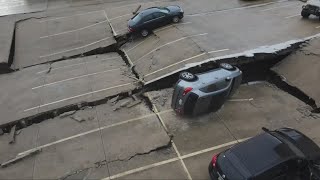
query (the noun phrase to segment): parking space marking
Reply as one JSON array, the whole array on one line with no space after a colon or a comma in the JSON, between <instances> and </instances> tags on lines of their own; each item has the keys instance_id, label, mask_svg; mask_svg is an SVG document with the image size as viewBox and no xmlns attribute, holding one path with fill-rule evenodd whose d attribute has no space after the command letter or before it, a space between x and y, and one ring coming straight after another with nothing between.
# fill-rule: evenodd
<instances>
[{"instance_id":1,"label":"parking space marking","mask_svg":"<svg viewBox=\"0 0 320 180\"><path fill-rule=\"evenodd\" d=\"M79 49L93 45L106 40L111 38L112 37L107 37L105 38L104 38L100 40L90 43L86 45L75 48L62 51L46 55L40 56L40 58L42 58L52 56L54 55L63 53Z\"/></svg>"},{"instance_id":2,"label":"parking space marking","mask_svg":"<svg viewBox=\"0 0 320 180\"><path fill-rule=\"evenodd\" d=\"M320 29L320 26L316 26L318 27L314 27L318 29L319 27Z\"/></svg>"},{"instance_id":3,"label":"parking space marking","mask_svg":"<svg viewBox=\"0 0 320 180\"><path fill-rule=\"evenodd\" d=\"M103 10L105 16L108 22L113 34L113 36L116 36L117 35L111 23L110 24L110 19L108 17L106 10Z\"/></svg>"},{"instance_id":4,"label":"parking space marking","mask_svg":"<svg viewBox=\"0 0 320 180\"><path fill-rule=\"evenodd\" d=\"M191 22L184 22L184 23L170 24L172 25L162 27L162 28L157 29L153 31L155 33L163 30L174 26L177 25L183 25L193 23Z\"/></svg>"},{"instance_id":5,"label":"parking space marking","mask_svg":"<svg viewBox=\"0 0 320 180\"><path fill-rule=\"evenodd\" d=\"M72 64L60 67L55 68L51 68L51 71L54 70L65 68L70 67L76 66L84 64L94 63L99 62L99 58L98 60L92 60L88 62L84 62L80 63ZM101 60L101 61L111 59L117 59L122 57L112 57L110 58L106 58ZM35 74L40 74L46 72L48 72L49 69L45 69L47 70L40 71Z\"/></svg>"},{"instance_id":6,"label":"parking space marking","mask_svg":"<svg viewBox=\"0 0 320 180\"><path fill-rule=\"evenodd\" d=\"M59 33L46 36L39 37L42 38L46 38L59 35L64 34L65 34L78 31L92 27L102 23L109 22L106 20L104 21L100 21L102 22L95 23L91 25L83 27L78 29L67 31L61 32Z\"/></svg>"},{"instance_id":7,"label":"parking space marking","mask_svg":"<svg viewBox=\"0 0 320 180\"><path fill-rule=\"evenodd\" d=\"M153 36L149 36L146 38L142 40L144 41L142 41L136 45L131 48L127 50L128 53L132 50L134 49L143 43L148 39Z\"/></svg>"},{"instance_id":8,"label":"parking space marking","mask_svg":"<svg viewBox=\"0 0 320 180\"><path fill-rule=\"evenodd\" d=\"M149 117L156 116L156 115L152 113L147 115L146 115L135 118L130 119L117 123L112 124L107 126L100 127L92 130L81 133L65 138L59 140L43 145L27 150L22 152L18 154L18 156L26 154L33 151L38 150L49 147L53 145L54 145L70 140L96 132L104 129L108 129L109 128L118 126L132 122L138 121Z\"/></svg>"},{"instance_id":9,"label":"parking space marking","mask_svg":"<svg viewBox=\"0 0 320 180\"><path fill-rule=\"evenodd\" d=\"M128 55L125 51L123 51L128 60L129 64L130 64L130 68L132 68L134 64L133 63Z\"/></svg>"},{"instance_id":10,"label":"parking space marking","mask_svg":"<svg viewBox=\"0 0 320 180\"><path fill-rule=\"evenodd\" d=\"M132 85L132 83L126 83L124 84L123 84L111 87L98 90L90 92L89 92L82 94L70 97L55 101L49 103L43 104L39 106L34 107L27 109L24 110L24 112L29 111L34 109L43 107L54 104L65 101L88 95L100 92L112 89L125 86Z\"/></svg>"},{"instance_id":11,"label":"parking space marking","mask_svg":"<svg viewBox=\"0 0 320 180\"><path fill-rule=\"evenodd\" d=\"M161 71L165 69L169 68L173 66L189 60L202 56L206 54L207 53L203 53L196 55L186 59L180 61L167 66L163 68L157 70L145 75L144 77L146 77Z\"/></svg>"},{"instance_id":12,"label":"parking space marking","mask_svg":"<svg viewBox=\"0 0 320 180\"><path fill-rule=\"evenodd\" d=\"M199 34L183 37L178 39L167 43L160 46L152 50L141 57L134 62L137 62L146 56L165 46L169 45L182 40L193 37L199 36L203 36L209 34L207 33L201 33L203 34Z\"/></svg>"},{"instance_id":13,"label":"parking space marking","mask_svg":"<svg viewBox=\"0 0 320 180\"><path fill-rule=\"evenodd\" d=\"M126 14L119 16L109 19L111 21L115 20L116 19L122 18L128 16L132 15L131 16L134 14L130 13L128 14Z\"/></svg>"},{"instance_id":14,"label":"parking space marking","mask_svg":"<svg viewBox=\"0 0 320 180\"><path fill-rule=\"evenodd\" d=\"M171 163L179 160L179 158L174 158L170 159L162 161L148 165L134 169L117 174L109 177L103 178L103 180L109 180L119 178L132 174L140 172L157 167L163 165ZM243 138L245 139L240 139L237 141L233 141L216 146L205 149L198 151L182 156L180 157L183 159L193 157L205 153L216 150L226 147L231 146L249 139L251 138ZM208 161L210 161L209 159Z\"/></svg>"},{"instance_id":15,"label":"parking space marking","mask_svg":"<svg viewBox=\"0 0 320 180\"><path fill-rule=\"evenodd\" d=\"M38 21L41 23L54 20L62 19L71 17L83 15L97 12L101 12L104 10L95 10L97 11L92 11L78 14L67 16L54 18L41 21Z\"/></svg>"},{"instance_id":16,"label":"parking space marking","mask_svg":"<svg viewBox=\"0 0 320 180\"><path fill-rule=\"evenodd\" d=\"M192 180L192 178L182 158L181 159L181 155L173 140L171 140L172 145L182 165L187 175L189 180ZM167 133L169 133L169 131L164 122L161 116L160 115L158 110L154 103L152 103L151 98L148 92L146 93L147 97L152 104L154 112L155 112L161 123Z\"/></svg>"},{"instance_id":17,"label":"parking space marking","mask_svg":"<svg viewBox=\"0 0 320 180\"><path fill-rule=\"evenodd\" d=\"M289 7L294 6L298 6L299 5L300 6L302 4L298 3L299 4L295 3L293 4L292 4L280 6L275 7L262 10L261 11L263 12L272 10L277 9Z\"/></svg>"},{"instance_id":18,"label":"parking space marking","mask_svg":"<svg viewBox=\"0 0 320 180\"><path fill-rule=\"evenodd\" d=\"M228 51L230 49L222 49L220 50L215 50L208 52L210 54L219 52Z\"/></svg>"},{"instance_id":19,"label":"parking space marking","mask_svg":"<svg viewBox=\"0 0 320 180\"><path fill-rule=\"evenodd\" d=\"M239 102L247 101L251 101L255 100L252 98L248 98L250 99L229 99L226 101L235 102Z\"/></svg>"},{"instance_id":20,"label":"parking space marking","mask_svg":"<svg viewBox=\"0 0 320 180\"><path fill-rule=\"evenodd\" d=\"M79 76L66 79L58 81L57 81L50 83L45 84L38 86L32 88L32 90L48 86L56 84L63 82L70 81L72 80L81 78L95 75L100 74L101 74L114 71L122 69L120 68L114 68L116 69L112 69L98 72L94 73L92 73L84 75Z\"/></svg>"},{"instance_id":21,"label":"parking space marking","mask_svg":"<svg viewBox=\"0 0 320 180\"><path fill-rule=\"evenodd\" d=\"M285 17L286 19L295 17L300 16L302 15L300 14L295 14L297 15L293 15Z\"/></svg>"}]
</instances>

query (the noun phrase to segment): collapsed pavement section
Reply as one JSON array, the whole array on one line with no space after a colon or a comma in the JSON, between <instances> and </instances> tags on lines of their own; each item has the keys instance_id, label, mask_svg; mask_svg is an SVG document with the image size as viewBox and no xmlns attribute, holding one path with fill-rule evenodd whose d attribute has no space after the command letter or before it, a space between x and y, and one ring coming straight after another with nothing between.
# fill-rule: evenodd
<instances>
[{"instance_id":1,"label":"collapsed pavement section","mask_svg":"<svg viewBox=\"0 0 320 180\"><path fill-rule=\"evenodd\" d=\"M319 51L320 43L320 38L316 38L307 42L298 50L294 52L277 64L272 70L281 76L281 80L296 88L306 94L304 96L309 96L310 100L308 101L314 101L319 108L320 102L320 87L318 82L320 77L320 49Z\"/></svg>"}]
</instances>

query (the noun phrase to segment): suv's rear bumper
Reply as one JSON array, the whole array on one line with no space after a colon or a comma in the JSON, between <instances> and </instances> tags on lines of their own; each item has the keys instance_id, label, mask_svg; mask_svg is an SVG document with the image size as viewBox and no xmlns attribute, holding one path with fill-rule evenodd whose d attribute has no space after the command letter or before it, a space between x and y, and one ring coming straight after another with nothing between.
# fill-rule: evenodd
<instances>
[{"instance_id":1,"label":"suv's rear bumper","mask_svg":"<svg viewBox=\"0 0 320 180\"><path fill-rule=\"evenodd\" d=\"M216 171L213 167L212 163L210 162L208 169L209 171L209 175L211 180L218 180L218 175Z\"/></svg>"}]
</instances>

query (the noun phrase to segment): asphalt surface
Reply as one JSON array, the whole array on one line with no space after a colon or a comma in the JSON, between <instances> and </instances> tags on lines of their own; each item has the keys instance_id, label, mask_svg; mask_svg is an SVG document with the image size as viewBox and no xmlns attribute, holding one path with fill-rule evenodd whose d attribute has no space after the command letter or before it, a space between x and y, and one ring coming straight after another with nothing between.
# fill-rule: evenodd
<instances>
[{"instance_id":1,"label":"asphalt surface","mask_svg":"<svg viewBox=\"0 0 320 180\"><path fill-rule=\"evenodd\" d=\"M18 21L15 27L15 42L13 63L11 67L15 72L0 75L0 112L1 116L0 125L6 125L21 119L84 102L94 102L113 96L117 97L101 104L82 108L67 115L58 115L17 130L14 144L7 143L12 139L10 133L0 134L0 163L36 150L41 151L0 170L0 179L175 179L208 179L207 167L212 155L262 132L261 127L275 128L284 127L294 127L307 135L320 145L319 125L319 115L311 112L311 108L291 95L266 82L257 82L241 85L238 92L217 112L197 117L184 117L178 115L170 108L173 88L157 90L131 96L117 95L123 92L129 92L140 87L137 78L147 84L190 65L211 58L217 58L265 46L303 38L318 34L320 25L317 18L302 19L299 14L303 3L299 1L223 1L213 0L149 1L97 0L91 1L77 0L69 1L61 0L55 1L49 0L44 3L40 1L15 7L9 2L1 2L8 10L5 14L34 12L30 14L19 14L0 18L0 34L2 62L7 62L10 54L8 50L13 39L14 22ZM170 5L177 4L184 8L185 16L181 22L158 29L146 38L133 37L120 48L128 58L124 58L117 52L107 52L107 47L117 45L114 36L118 37L127 33L127 20L132 16L132 12L141 4L141 9L157 5ZM307 51L302 51L283 61L277 72L286 77L289 82L304 90L314 98L318 97L316 83L317 76L316 69L317 59L313 54L308 61L309 74L302 76L299 66ZM97 52L103 48L104 54L82 56L88 52ZM308 49L308 51L317 54L317 49ZM137 73L135 76L131 71L132 65ZM310 82L304 80L312 75ZM297 66L289 63L294 61Z\"/></svg>"}]
</instances>

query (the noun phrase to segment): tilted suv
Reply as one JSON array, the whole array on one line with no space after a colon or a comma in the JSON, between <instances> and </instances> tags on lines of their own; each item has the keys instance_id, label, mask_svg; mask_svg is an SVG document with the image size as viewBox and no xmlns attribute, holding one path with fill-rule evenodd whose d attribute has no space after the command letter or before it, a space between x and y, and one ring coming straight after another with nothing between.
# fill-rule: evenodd
<instances>
[{"instance_id":1,"label":"tilted suv","mask_svg":"<svg viewBox=\"0 0 320 180\"><path fill-rule=\"evenodd\" d=\"M191 115L196 115L204 113L210 111L215 111L219 109L223 104L228 97L232 95L239 86L242 80L242 72L237 68L229 64L225 63L221 63L219 68L200 74L195 75L189 72L181 72L179 80L175 86L171 105L174 110L180 114Z\"/></svg>"}]
</instances>

